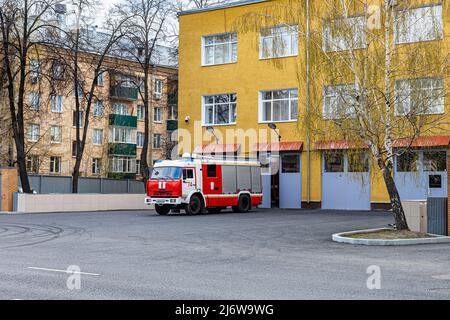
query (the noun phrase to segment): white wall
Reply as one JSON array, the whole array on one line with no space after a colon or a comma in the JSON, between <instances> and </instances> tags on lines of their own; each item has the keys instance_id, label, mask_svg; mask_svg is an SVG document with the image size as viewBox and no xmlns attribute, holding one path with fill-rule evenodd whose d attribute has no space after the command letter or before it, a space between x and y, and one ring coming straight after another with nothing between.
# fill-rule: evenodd
<instances>
[{"instance_id":1,"label":"white wall","mask_svg":"<svg viewBox=\"0 0 450 320\"><path fill-rule=\"evenodd\" d=\"M154 208L144 203L145 194L32 194L14 193L14 211L27 213L46 212L61 212L84 211L97 211L120 210L148 210Z\"/></svg>"}]
</instances>

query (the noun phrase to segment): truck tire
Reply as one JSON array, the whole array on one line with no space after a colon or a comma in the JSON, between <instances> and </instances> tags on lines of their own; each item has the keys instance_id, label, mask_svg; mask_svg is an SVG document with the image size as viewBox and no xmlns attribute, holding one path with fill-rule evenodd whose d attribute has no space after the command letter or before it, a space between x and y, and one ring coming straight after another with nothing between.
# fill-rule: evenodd
<instances>
[{"instance_id":1,"label":"truck tire","mask_svg":"<svg viewBox=\"0 0 450 320\"><path fill-rule=\"evenodd\" d=\"M251 199L249 195L248 194L244 194L240 196L238 201L238 205L232 207L233 211L234 212L239 213L243 213L248 212L251 208Z\"/></svg>"},{"instance_id":2,"label":"truck tire","mask_svg":"<svg viewBox=\"0 0 450 320\"><path fill-rule=\"evenodd\" d=\"M166 215L170 212L171 208L171 206L169 205L155 205L155 209L158 214L161 215Z\"/></svg>"},{"instance_id":3,"label":"truck tire","mask_svg":"<svg viewBox=\"0 0 450 320\"><path fill-rule=\"evenodd\" d=\"M191 196L189 203L185 206L185 210L187 214L194 215L202 213L204 206L203 201L199 196L194 194L194 195Z\"/></svg>"}]
</instances>

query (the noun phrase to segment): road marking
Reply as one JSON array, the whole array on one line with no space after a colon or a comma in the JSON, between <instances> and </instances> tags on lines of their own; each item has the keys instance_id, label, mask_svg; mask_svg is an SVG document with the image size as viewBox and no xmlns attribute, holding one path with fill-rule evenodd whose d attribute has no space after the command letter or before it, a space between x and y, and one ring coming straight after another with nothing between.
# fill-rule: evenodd
<instances>
[{"instance_id":1,"label":"road marking","mask_svg":"<svg viewBox=\"0 0 450 320\"><path fill-rule=\"evenodd\" d=\"M440 280L450 280L450 274L448 275L438 275L432 276L432 278Z\"/></svg>"},{"instance_id":2,"label":"road marking","mask_svg":"<svg viewBox=\"0 0 450 320\"><path fill-rule=\"evenodd\" d=\"M48 268L32 267L28 267L28 269L41 270L46 271L57 272L73 274L90 275L95 276L99 276L100 274L84 272L73 271L54 269Z\"/></svg>"}]
</instances>

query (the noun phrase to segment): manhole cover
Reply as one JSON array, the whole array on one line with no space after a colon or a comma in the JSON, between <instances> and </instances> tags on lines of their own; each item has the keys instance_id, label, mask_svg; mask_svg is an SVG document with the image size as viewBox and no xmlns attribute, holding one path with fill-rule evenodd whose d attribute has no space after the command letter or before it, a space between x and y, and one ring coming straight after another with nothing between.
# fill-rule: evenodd
<instances>
[{"instance_id":1,"label":"manhole cover","mask_svg":"<svg viewBox=\"0 0 450 320\"><path fill-rule=\"evenodd\" d=\"M438 275L432 276L433 279L444 280L450 280L450 274L446 275Z\"/></svg>"}]
</instances>

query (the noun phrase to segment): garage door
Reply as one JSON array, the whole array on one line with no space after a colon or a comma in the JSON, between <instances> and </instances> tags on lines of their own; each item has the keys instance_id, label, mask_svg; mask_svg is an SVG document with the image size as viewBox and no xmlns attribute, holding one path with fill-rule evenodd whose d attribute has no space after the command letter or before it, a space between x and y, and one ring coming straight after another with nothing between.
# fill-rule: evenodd
<instances>
[{"instance_id":1,"label":"garage door","mask_svg":"<svg viewBox=\"0 0 450 320\"><path fill-rule=\"evenodd\" d=\"M447 197L448 180L447 171L447 150L434 150L413 150L403 153L396 157L394 178L401 200L423 200L429 197Z\"/></svg>"},{"instance_id":2,"label":"garage door","mask_svg":"<svg viewBox=\"0 0 450 320\"><path fill-rule=\"evenodd\" d=\"M280 208L293 209L297 208L301 208L301 188L300 153L294 153L292 154L281 154L281 166L279 181L279 192Z\"/></svg>"},{"instance_id":3,"label":"garage door","mask_svg":"<svg viewBox=\"0 0 450 320\"><path fill-rule=\"evenodd\" d=\"M322 180L322 209L359 210L370 210L370 178L368 154L364 152L327 151L323 153Z\"/></svg>"}]
</instances>

